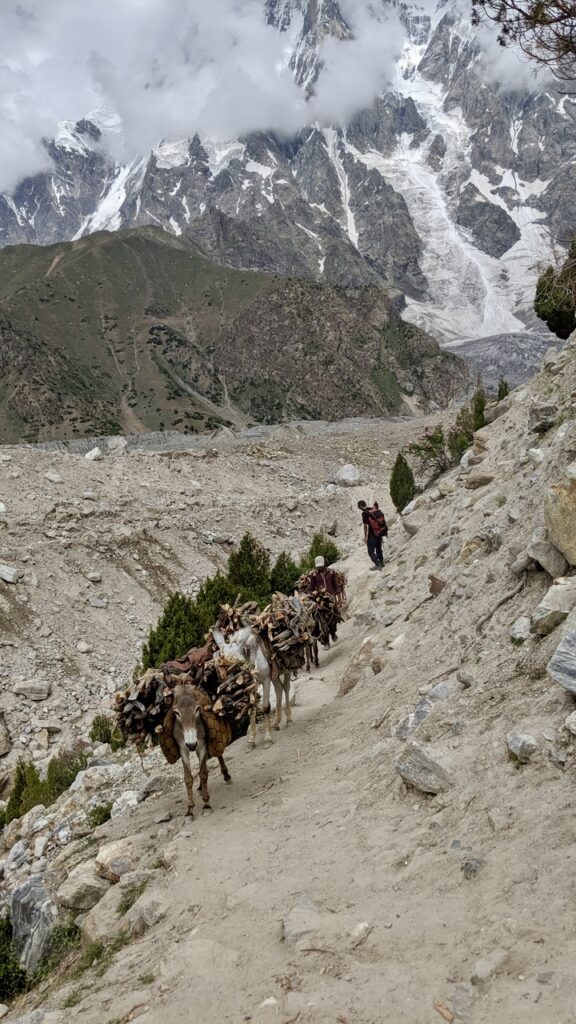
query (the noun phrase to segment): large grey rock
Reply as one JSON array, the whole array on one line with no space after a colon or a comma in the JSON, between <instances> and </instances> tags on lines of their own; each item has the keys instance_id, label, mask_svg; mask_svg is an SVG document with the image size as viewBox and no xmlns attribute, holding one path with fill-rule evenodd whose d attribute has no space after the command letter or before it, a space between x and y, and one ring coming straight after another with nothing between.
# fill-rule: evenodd
<instances>
[{"instance_id":1,"label":"large grey rock","mask_svg":"<svg viewBox=\"0 0 576 1024\"><path fill-rule=\"evenodd\" d=\"M52 683L47 680L31 680L29 681L21 681L16 683L13 688L14 695L25 697L30 700L35 701L41 701L45 700L50 696Z\"/></svg>"},{"instance_id":2,"label":"large grey rock","mask_svg":"<svg viewBox=\"0 0 576 1024\"><path fill-rule=\"evenodd\" d=\"M50 952L50 936L58 915L57 907L51 900L41 875L34 875L14 890L10 898L10 918L12 923L14 943L20 955L21 962L26 970L33 970L44 956Z\"/></svg>"},{"instance_id":3,"label":"large grey rock","mask_svg":"<svg viewBox=\"0 0 576 1024\"><path fill-rule=\"evenodd\" d=\"M89 451L85 455L85 459L92 461L100 461L103 457L103 453L99 447L95 447Z\"/></svg>"},{"instance_id":4,"label":"large grey rock","mask_svg":"<svg viewBox=\"0 0 576 1024\"><path fill-rule=\"evenodd\" d=\"M510 638L518 643L522 643L529 639L530 635L530 631L531 621L529 616L520 616L512 625L510 629Z\"/></svg>"},{"instance_id":5,"label":"large grey rock","mask_svg":"<svg viewBox=\"0 0 576 1024\"><path fill-rule=\"evenodd\" d=\"M475 489L489 485L494 479L494 474L488 470L481 467L479 467L472 470L466 479L465 484L466 488L471 489Z\"/></svg>"},{"instance_id":6,"label":"large grey rock","mask_svg":"<svg viewBox=\"0 0 576 1024\"><path fill-rule=\"evenodd\" d=\"M531 616L531 632L543 636L549 633L566 618L576 605L576 578L567 578L557 582L551 587L540 603L534 610Z\"/></svg>"},{"instance_id":7,"label":"large grey rock","mask_svg":"<svg viewBox=\"0 0 576 1024\"><path fill-rule=\"evenodd\" d=\"M568 563L564 556L551 542L548 538L548 531L544 528L540 527L535 530L527 547L527 554L554 578L564 575L568 567Z\"/></svg>"},{"instance_id":8,"label":"large grey rock","mask_svg":"<svg viewBox=\"0 0 576 1024\"><path fill-rule=\"evenodd\" d=\"M411 743L405 750L397 762L395 767L405 782L424 793L436 794L447 790L454 785L452 777L435 759L416 743Z\"/></svg>"},{"instance_id":9,"label":"large grey rock","mask_svg":"<svg viewBox=\"0 0 576 1024\"><path fill-rule=\"evenodd\" d=\"M530 429L537 433L543 433L550 429L555 424L558 414L558 407L550 403L540 403L536 402L530 407L529 414L529 425Z\"/></svg>"},{"instance_id":10,"label":"large grey rock","mask_svg":"<svg viewBox=\"0 0 576 1024\"><path fill-rule=\"evenodd\" d=\"M515 731L511 731L506 737L506 744L509 754L517 761L524 764L529 762L534 755L538 752L539 748L537 741L532 735Z\"/></svg>"},{"instance_id":11,"label":"large grey rock","mask_svg":"<svg viewBox=\"0 0 576 1024\"><path fill-rule=\"evenodd\" d=\"M564 688L576 696L576 630L568 633L561 642L547 665L547 671L550 678Z\"/></svg>"},{"instance_id":12,"label":"large grey rock","mask_svg":"<svg viewBox=\"0 0 576 1024\"><path fill-rule=\"evenodd\" d=\"M6 564L0 564L0 580L10 584L16 584L24 575L24 571Z\"/></svg>"},{"instance_id":13,"label":"large grey rock","mask_svg":"<svg viewBox=\"0 0 576 1024\"><path fill-rule=\"evenodd\" d=\"M96 874L94 862L90 861L79 865L71 871L67 878L58 889L56 895L56 900L59 905L65 908L77 911L86 911L92 909L104 895L110 886L110 882Z\"/></svg>"},{"instance_id":14,"label":"large grey rock","mask_svg":"<svg viewBox=\"0 0 576 1024\"><path fill-rule=\"evenodd\" d=\"M4 756L10 752L12 748L12 742L10 732L5 720L4 713L0 711L0 757Z\"/></svg>"},{"instance_id":15,"label":"large grey rock","mask_svg":"<svg viewBox=\"0 0 576 1024\"><path fill-rule=\"evenodd\" d=\"M544 509L545 520L551 542L565 557L572 566L576 565L576 463L568 467L562 481L550 488L545 498Z\"/></svg>"},{"instance_id":16,"label":"large grey rock","mask_svg":"<svg viewBox=\"0 0 576 1024\"><path fill-rule=\"evenodd\" d=\"M346 464L339 469L335 475L334 482L342 486L356 486L360 484L361 480L361 475L358 466L351 464Z\"/></svg>"}]
</instances>

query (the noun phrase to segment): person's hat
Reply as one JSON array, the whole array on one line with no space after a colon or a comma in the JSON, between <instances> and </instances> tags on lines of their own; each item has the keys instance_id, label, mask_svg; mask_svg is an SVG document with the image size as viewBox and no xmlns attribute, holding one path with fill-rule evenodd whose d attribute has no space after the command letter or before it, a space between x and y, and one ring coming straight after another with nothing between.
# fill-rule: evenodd
<instances>
[{"instance_id":1,"label":"person's hat","mask_svg":"<svg viewBox=\"0 0 576 1024\"><path fill-rule=\"evenodd\" d=\"M325 559L324 557L320 555L315 558L315 567L317 568L324 567L325 565Z\"/></svg>"}]
</instances>

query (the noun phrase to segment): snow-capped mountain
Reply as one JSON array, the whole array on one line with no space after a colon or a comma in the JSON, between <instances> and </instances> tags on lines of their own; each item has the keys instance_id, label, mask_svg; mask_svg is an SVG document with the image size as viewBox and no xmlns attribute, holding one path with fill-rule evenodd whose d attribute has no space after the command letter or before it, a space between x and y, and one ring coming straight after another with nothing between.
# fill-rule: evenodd
<instances>
[{"instance_id":1,"label":"snow-capped mountain","mask_svg":"<svg viewBox=\"0 0 576 1024\"><path fill-rule=\"evenodd\" d=\"M532 303L537 266L576 231L576 103L551 87L541 91L504 91L485 68L472 27L441 0L433 17L415 5L400 5L408 36L392 86L344 127L313 124L289 140L273 133L252 135L223 144L198 138L159 143L154 151L127 164L113 164L102 145L103 134L122 129L112 118L97 114L75 124L65 122L49 147L54 169L22 182L13 195L0 195L0 245L22 242L49 244L95 232L155 223L176 235L189 235L211 255L232 266L323 278L345 285L381 282L404 309L403 316L447 343L522 331L533 322ZM297 80L308 92L313 91L326 37L348 40L352 33L337 0L266 0L265 18L290 40L290 65Z\"/></svg>"}]
</instances>

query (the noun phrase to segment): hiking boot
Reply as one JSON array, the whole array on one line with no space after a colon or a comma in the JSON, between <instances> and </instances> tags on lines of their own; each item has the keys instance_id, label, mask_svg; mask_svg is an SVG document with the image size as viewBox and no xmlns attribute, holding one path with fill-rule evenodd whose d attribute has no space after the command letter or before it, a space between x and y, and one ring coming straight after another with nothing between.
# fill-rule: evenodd
<instances>
[{"instance_id":1,"label":"hiking boot","mask_svg":"<svg viewBox=\"0 0 576 1024\"><path fill-rule=\"evenodd\" d=\"M378 571L380 567L379 565L372 565L369 571Z\"/></svg>"}]
</instances>

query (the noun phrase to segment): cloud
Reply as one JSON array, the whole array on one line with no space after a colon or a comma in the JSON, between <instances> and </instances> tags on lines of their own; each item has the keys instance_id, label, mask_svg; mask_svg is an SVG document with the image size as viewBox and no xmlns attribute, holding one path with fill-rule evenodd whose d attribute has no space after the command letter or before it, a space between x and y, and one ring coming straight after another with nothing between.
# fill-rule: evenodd
<instances>
[{"instance_id":1,"label":"cloud","mask_svg":"<svg viewBox=\"0 0 576 1024\"><path fill-rule=\"evenodd\" d=\"M3 0L0 12L0 132L3 154L0 163L0 189L10 190L24 177L45 169L50 164L41 139L54 137L60 120L78 120L101 106L118 112L124 131L105 140L118 159L128 159L147 151L161 140L179 138L196 133L218 140L271 128L290 135L314 119L344 121L360 106L370 103L382 84L389 80L400 43L399 23L391 10L386 23L374 26L363 0L345 0L344 7L356 34L355 40L325 40L321 45L323 68L313 95L308 99L296 83L287 61L303 22L298 10L287 32L279 33L264 17L264 0L9 0Z\"/></svg>"},{"instance_id":2,"label":"cloud","mask_svg":"<svg viewBox=\"0 0 576 1024\"><path fill-rule=\"evenodd\" d=\"M395 64L406 38L396 7L387 0L339 0L341 10L354 38L323 37L317 40L322 69L310 95L298 88L288 62L298 41L308 0L294 0L292 21L283 33L266 21L265 11L275 4L265 0L0 0L0 190L10 191L24 178L51 166L43 140L55 137L59 121L76 121L99 109L115 110L122 122L122 132L105 132L104 144L117 160L130 160L151 150L161 139L172 140L198 134L218 142L261 129L289 135L312 122L346 123L354 113L366 106L394 80ZM531 69L495 43L493 34L484 41L486 75L511 87L525 88L533 79ZM436 0L421 0L421 6L433 12ZM469 18L468 0L456 0ZM289 9L284 0L275 0L278 11ZM443 9L454 10L453 2Z\"/></svg>"}]
</instances>

